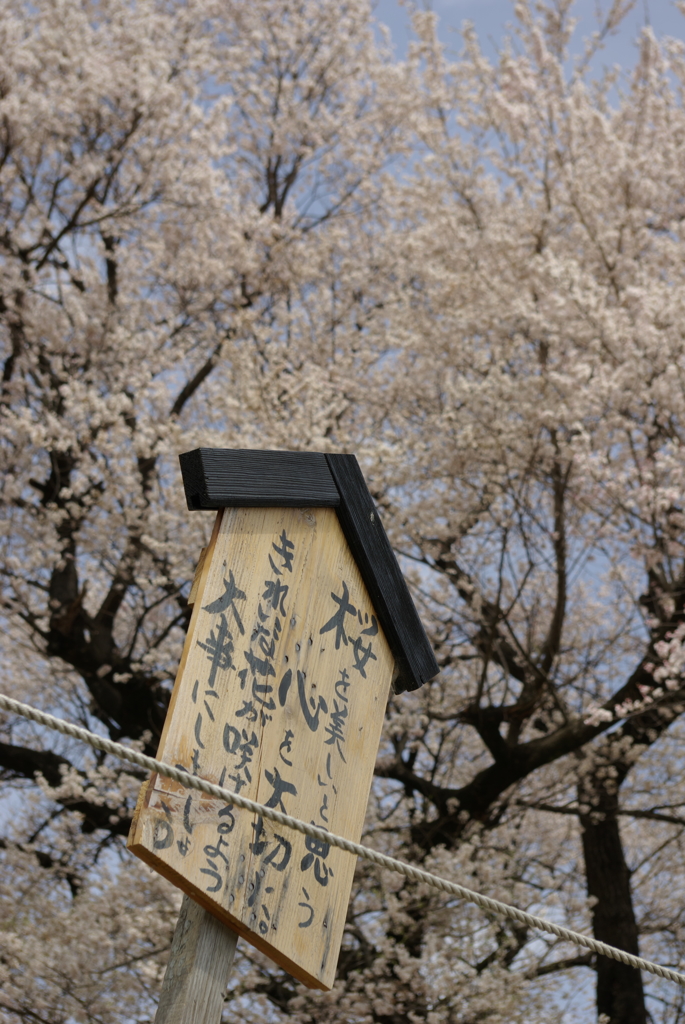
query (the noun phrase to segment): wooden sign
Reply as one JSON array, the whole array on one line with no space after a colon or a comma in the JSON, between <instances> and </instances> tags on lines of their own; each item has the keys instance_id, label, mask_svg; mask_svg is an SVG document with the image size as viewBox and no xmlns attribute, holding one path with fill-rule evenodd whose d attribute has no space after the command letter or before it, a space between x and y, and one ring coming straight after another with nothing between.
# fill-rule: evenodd
<instances>
[{"instance_id":1,"label":"wooden sign","mask_svg":"<svg viewBox=\"0 0 685 1024\"><path fill-rule=\"evenodd\" d=\"M283 507L284 496L273 479L263 484L259 473L241 500L254 502L260 494L282 507L225 507L219 513L194 591L194 607L158 757L261 803L355 840L360 840L387 699L397 662L404 667L404 686L416 685L401 647L387 639L387 603L378 612L366 585L377 586L379 573L368 573L357 539L333 501L339 492L330 475L322 480L320 507ZM309 987L328 989L333 985L355 865L351 855L154 775L142 788L129 839L129 848L199 903ZM184 470L189 505L196 502L196 479ZM304 496L290 479L290 503ZM378 530L373 511L364 510L362 519ZM253 455L282 457L284 453L238 453ZM227 495L236 506L242 496Z\"/></svg>"}]
</instances>

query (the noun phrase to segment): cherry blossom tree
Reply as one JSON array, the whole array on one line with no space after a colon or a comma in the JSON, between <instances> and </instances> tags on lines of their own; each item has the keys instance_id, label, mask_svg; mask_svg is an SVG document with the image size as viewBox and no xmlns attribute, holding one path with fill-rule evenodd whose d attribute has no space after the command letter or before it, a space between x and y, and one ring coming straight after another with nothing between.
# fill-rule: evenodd
<instances>
[{"instance_id":1,"label":"cherry blossom tree","mask_svg":"<svg viewBox=\"0 0 685 1024\"><path fill-rule=\"evenodd\" d=\"M629 4L615 0L581 55L569 56L571 0L516 5L518 34L492 63L468 29L459 58L443 52L432 14L414 16L415 41L403 63L385 51L365 0L256 0L252 3L2 0L0 107L0 307L3 492L1 536L3 691L155 753L188 618L187 591L213 516L185 510L176 454L202 445L356 451L411 583L443 670L434 683L390 701L364 837L373 845L630 950L677 966L684 958L682 753L685 648L682 267L685 47L642 32L635 69L596 76L603 38L619 29ZM0 1020L28 1022L151 1020L180 896L126 853L124 843L142 776L7 716L0 742L3 794ZM595 958L360 863L333 993L310 993L244 944L228 990L225 1019L438 1024L603 1018L615 1024L683 1020L683 995L610 960Z\"/></svg>"},{"instance_id":2,"label":"cherry blossom tree","mask_svg":"<svg viewBox=\"0 0 685 1024\"><path fill-rule=\"evenodd\" d=\"M427 100L416 121L423 157L400 203L406 270L397 300L398 383L378 415L376 435L386 449L377 460L380 479L406 484L391 516L397 545L438 580L429 597L443 645L444 678L423 696L423 726L395 734L396 753L379 770L433 807L414 824L415 841L425 850L457 844L475 820L496 826L518 805L576 819L595 936L636 952L641 931L649 948L673 962L682 956L666 923L679 913L670 902L637 910L631 864L647 865L660 844L679 844L678 796L668 792L671 769L650 751L682 714L682 387L683 347L680 269L682 198L682 42L658 42L645 29L636 67L628 78L612 72L590 86L586 74L601 33L568 73L569 4L559 3L537 21L527 5L518 5L520 50L506 49L495 67L484 58L473 35L467 32L465 58L450 64L435 41L431 17L418 18L415 58ZM643 986L637 973L602 958L597 960L597 1009L613 1021L646 1021ZM633 815L643 823L640 854L627 855L619 821ZM478 735L477 760L466 775L457 765L467 725ZM629 795L642 757L654 773L643 796ZM544 766L566 758L548 796ZM616 28L627 5L613 4L604 31ZM523 950L530 937L520 933L512 948ZM404 440L400 456L394 438L400 430ZM415 384L411 390L398 384L403 375ZM451 692L446 679L461 680Z\"/></svg>"}]
</instances>

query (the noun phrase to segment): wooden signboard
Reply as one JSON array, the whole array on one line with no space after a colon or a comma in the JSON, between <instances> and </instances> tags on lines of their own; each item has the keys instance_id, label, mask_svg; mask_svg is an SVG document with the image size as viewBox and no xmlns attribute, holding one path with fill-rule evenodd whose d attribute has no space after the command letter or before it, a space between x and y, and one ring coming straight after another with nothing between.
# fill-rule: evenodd
<instances>
[{"instance_id":1,"label":"wooden signboard","mask_svg":"<svg viewBox=\"0 0 685 1024\"><path fill-rule=\"evenodd\" d=\"M220 510L194 591L194 607L158 757L259 802L353 839L360 839L387 698L398 660L398 647L389 643L381 617L367 589L378 581L361 570L342 525L344 518L329 497L317 507L240 507L232 495L233 506ZM351 855L216 801L155 775L141 789L128 847L214 915L310 987L328 989L333 985L355 864Z\"/></svg>"}]
</instances>

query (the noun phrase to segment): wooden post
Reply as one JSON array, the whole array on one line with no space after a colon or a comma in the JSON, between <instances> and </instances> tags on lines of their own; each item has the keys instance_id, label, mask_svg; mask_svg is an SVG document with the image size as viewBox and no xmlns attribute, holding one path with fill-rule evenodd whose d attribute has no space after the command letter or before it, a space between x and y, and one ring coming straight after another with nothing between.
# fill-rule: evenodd
<instances>
[{"instance_id":1,"label":"wooden post","mask_svg":"<svg viewBox=\"0 0 685 1024\"><path fill-rule=\"evenodd\" d=\"M234 957L238 935L184 894L174 936L154 1024L220 1024L224 997Z\"/></svg>"}]
</instances>

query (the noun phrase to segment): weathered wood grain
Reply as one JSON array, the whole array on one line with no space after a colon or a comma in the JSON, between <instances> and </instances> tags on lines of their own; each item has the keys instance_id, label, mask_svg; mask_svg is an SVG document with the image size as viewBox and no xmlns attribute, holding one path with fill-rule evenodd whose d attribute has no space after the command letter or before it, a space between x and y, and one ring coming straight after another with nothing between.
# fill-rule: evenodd
<instances>
[{"instance_id":1,"label":"weathered wood grain","mask_svg":"<svg viewBox=\"0 0 685 1024\"><path fill-rule=\"evenodd\" d=\"M199 448L179 456L188 506L190 510L211 509L216 510L226 507L335 507L339 501L338 493L323 454L312 452L288 452L260 450Z\"/></svg>"},{"instance_id":2,"label":"weathered wood grain","mask_svg":"<svg viewBox=\"0 0 685 1024\"><path fill-rule=\"evenodd\" d=\"M252 798L356 840L360 837L394 664L394 660L333 509L228 509L220 513L205 557L183 655L158 756ZM191 794L171 781L154 776L142 791L128 843L132 850L241 935L310 987L332 988L356 858L195 793Z\"/></svg>"},{"instance_id":3,"label":"weathered wood grain","mask_svg":"<svg viewBox=\"0 0 685 1024\"><path fill-rule=\"evenodd\" d=\"M154 1024L220 1024L223 1003L238 938L236 933L185 895L183 900L174 935Z\"/></svg>"}]
</instances>

